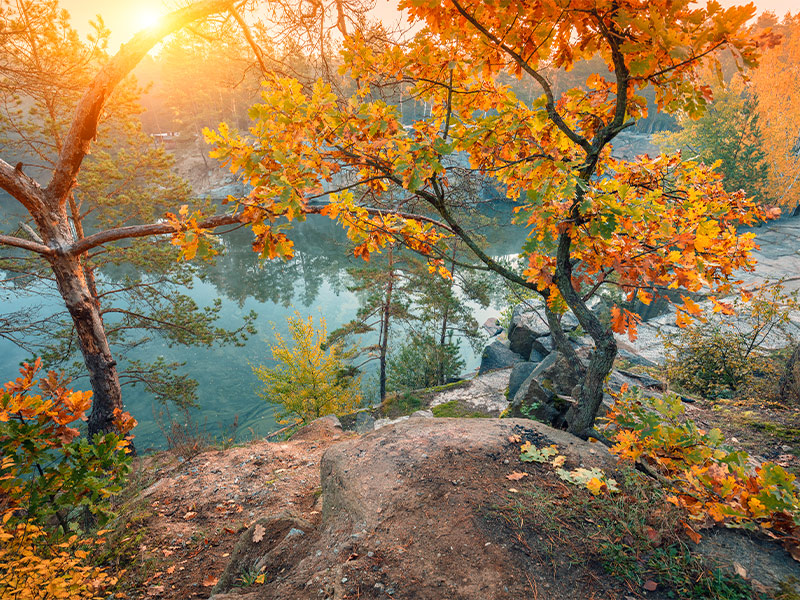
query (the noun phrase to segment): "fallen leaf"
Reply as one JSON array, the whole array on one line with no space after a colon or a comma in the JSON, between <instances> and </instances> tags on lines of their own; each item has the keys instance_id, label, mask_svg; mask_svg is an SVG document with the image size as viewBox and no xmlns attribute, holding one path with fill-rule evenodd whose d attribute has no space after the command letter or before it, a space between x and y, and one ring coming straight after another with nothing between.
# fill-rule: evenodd
<instances>
[{"instance_id":1,"label":"fallen leaf","mask_svg":"<svg viewBox=\"0 0 800 600\"><path fill-rule=\"evenodd\" d=\"M515 488L509 488L509 490L508 491L512 493L518 493L518 490Z\"/></svg>"},{"instance_id":2,"label":"fallen leaf","mask_svg":"<svg viewBox=\"0 0 800 600\"><path fill-rule=\"evenodd\" d=\"M521 439L519 435L512 435L508 437L508 441L511 443L518 443L522 440Z\"/></svg>"},{"instance_id":3,"label":"fallen leaf","mask_svg":"<svg viewBox=\"0 0 800 600\"><path fill-rule=\"evenodd\" d=\"M260 523L255 525L253 532L253 536L252 539L253 543L258 543L263 540L265 533L265 528Z\"/></svg>"},{"instance_id":4,"label":"fallen leaf","mask_svg":"<svg viewBox=\"0 0 800 600\"><path fill-rule=\"evenodd\" d=\"M661 536L658 531L651 527L646 527L645 534L650 541L656 546L661 545Z\"/></svg>"},{"instance_id":5,"label":"fallen leaf","mask_svg":"<svg viewBox=\"0 0 800 600\"><path fill-rule=\"evenodd\" d=\"M733 564L734 570L734 572L738 575L743 579L747 579L747 572L745 568L740 564L738 562L734 562Z\"/></svg>"},{"instance_id":6,"label":"fallen leaf","mask_svg":"<svg viewBox=\"0 0 800 600\"><path fill-rule=\"evenodd\" d=\"M648 591L655 591L657 588L657 584L656 582L652 580L648 580L643 584L643 588Z\"/></svg>"},{"instance_id":7,"label":"fallen leaf","mask_svg":"<svg viewBox=\"0 0 800 600\"><path fill-rule=\"evenodd\" d=\"M218 581L218 577L214 577L213 575L209 575L204 578L202 585L205 587L213 587Z\"/></svg>"},{"instance_id":8,"label":"fallen leaf","mask_svg":"<svg viewBox=\"0 0 800 600\"><path fill-rule=\"evenodd\" d=\"M230 534L234 534L236 533L234 529L228 527L224 527L224 531Z\"/></svg>"},{"instance_id":9,"label":"fallen leaf","mask_svg":"<svg viewBox=\"0 0 800 600\"><path fill-rule=\"evenodd\" d=\"M595 477L592 477L586 484L587 489L594 495L598 495L602 490L604 488L605 484Z\"/></svg>"},{"instance_id":10,"label":"fallen leaf","mask_svg":"<svg viewBox=\"0 0 800 600\"><path fill-rule=\"evenodd\" d=\"M190 520L197 516L197 513L193 511L188 511L190 512L185 513L183 517L184 520Z\"/></svg>"},{"instance_id":11,"label":"fallen leaf","mask_svg":"<svg viewBox=\"0 0 800 600\"><path fill-rule=\"evenodd\" d=\"M516 472L516 471L506 475L506 479L513 481L517 481L527 476L528 474L524 472Z\"/></svg>"},{"instance_id":12,"label":"fallen leaf","mask_svg":"<svg viewBox=\"0 0 800 600\"><path fill-rule=\"evenodd\" d=\"M224 553L221 555L224 559L225 558L231 555L230 554L230 553Z\"/></svg>"},{"instance_id":13,"label":"fallen leaf","mask_svg":"<svg viewBox=\"0 0 800 600\"><path fill-rule=\"evenodd\" d=\"M701 541L701 535L685 522L682 522L687 534L694 543L697 544Z\"/></svg>"},{"instance_id":14,"label":"fallen leaf","mask_svg":"<svg viewBox=\"0 0 800 600\"><path fill-rule=\"evenodd\" d=\"M553 459L552 464L554 467L558 467L559 468L563 466L566 460L566 457L562 455L558 455Z\"/></svg>"},{"instance_id":15,"label":"fallen leaf","mask_svg":"<svg viewBox=\"0 0 800 600\"><path fill-rule=\"evenodd\" d=\"M162 550L163 555L166 557L170 556L174 554L175 553L171 550L163 549L165 550Z\"/></svg>"},{"instance_id":16,"label":"fallen leaf","mask_svg":"<svg viewBox=\"0 0 800 600\"><path fill-rule=\"evenodd\" d=\"M175 572L176 567L174 565L167 568L166 571L167 574L171 574Z\"/></svg>"}]
</instances>

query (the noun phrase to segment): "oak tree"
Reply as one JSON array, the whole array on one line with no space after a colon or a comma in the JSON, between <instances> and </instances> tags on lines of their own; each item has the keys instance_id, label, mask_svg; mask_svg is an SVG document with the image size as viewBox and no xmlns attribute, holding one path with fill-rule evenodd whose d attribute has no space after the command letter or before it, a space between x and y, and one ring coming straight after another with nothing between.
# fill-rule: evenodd
<instances>
[{"instance_id":1,"label":"oak tree","mask_svg":"<svg viewBox=\"0 0 800 600\"><path fill-rule=\"evenodd\" d=\"M648 302L668 289L709 292L717 310L731 310L720 297L732 290L735 270L752 268L753 235L737 233L737 224L751 224L775 214L739 193L728 193L712 168L677 156L639 157L631 162L610 157L613 139L647 113L642 89L652 85L659 110L699 114L710 99L710 89L698 82L698 69L715 65L720 49L733 51L741 67L755 64L760 47L773 39L767 32L760 38L745 26L755 11L752 5L724 9L714 1L702 8L687 2L595 1L507 3L496 0L404 0L400 4L421 27L412 39L394 45L357 32L345 41L341 59L358 88L352 98L340 99L323 81L305 89L296 80L268 76L262 102L251 109L252 126L246 135L224 127L206 137L217 146L214 154L255 186L249 198L237 204L269 257L292 254L286 223L307 213L310 199L330 193L326 214L342 222L357 243L356 254L365 258L398 241L431 257L431 267L446 272L439 241L455 235L473 252L478 264L541 294L555 311L571 310L596 346L585 370L578 400L566 416L570 432L589 437L616 352L614 333L587 308L587 299L603 285L616 285L629 297ZM494 180L516 206L517 218L531 229L523 250L527 263L523 274L504 267L465 229L452 209L448 190L462 178L476 172ZM571 68L579 59L601 58L607 73L590 75L583 86L570 88L557 96L542 70L547 67ZM391 85L404 86L407 93L431 106L430 113L409 126L402 123L397 109L380 98ZM530 80L542 93L533 102L522 102L502 80L504 72ZM614 306L612 330L635 336L637 316ZM680 324L701 311L685 293L677 304ZM408 215L412 200L426 208Z\"/></svg>"}]
</instances>

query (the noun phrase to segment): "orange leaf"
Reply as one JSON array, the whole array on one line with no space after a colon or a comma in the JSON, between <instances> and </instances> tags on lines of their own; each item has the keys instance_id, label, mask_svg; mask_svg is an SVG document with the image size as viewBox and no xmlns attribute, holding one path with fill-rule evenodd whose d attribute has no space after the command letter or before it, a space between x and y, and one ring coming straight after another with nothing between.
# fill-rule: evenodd
<instances>
[{"instance_id":1,"label":"orange leaf","mask_svg":"<svg viewBox=\"0 0 800 600\"><path fill-rule=\"evenodd\" d=\"M513 472L505 476L507 479L513 481L517 481L527 476L528 476L528 474L524 472Z\"/></svg>"}]
</instances>

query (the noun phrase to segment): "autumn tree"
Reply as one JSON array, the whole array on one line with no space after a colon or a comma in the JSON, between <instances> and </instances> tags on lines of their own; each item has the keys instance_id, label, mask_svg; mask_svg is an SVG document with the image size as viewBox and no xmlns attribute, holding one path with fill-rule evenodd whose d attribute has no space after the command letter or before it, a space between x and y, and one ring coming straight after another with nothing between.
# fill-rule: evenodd
<instances>
[{"instance_id":1,"label":"autumn tree","mask_svg":"<svg viewBox=\"0 0 800 600\"><path fill-rule=\"evenodd\" d=\"M305 423L328 414L343 414L355 411L361 403L360 378L352 371L349 361L354 355L353 349L346 346L342 340L329 342L325 319L321 319L319 327L315 326L313 317L303 318L297 313L287 320L291 341L287 341L280 333L275 332L276 344L272 346L272 356L276 364L272 367L261 365L252 368L264 387L257 393L266 401L280 406L279 422L293 422Z\"/></svg>"},{"instance_id":2,"label":"autumn tree","mask_svg":"<svg viewBox=\"0 0 800 600\"><path fill-rule=\"evenodd\" d=\"M567 415L568 429L579 436L595 435L593 424L616 352L615 335L587 308L587 299L603 285L617 286L629 297L649 302L668 288L710 292L717 311L731 310L718 296L730 292L734 270L752 268L753 234L737 234L736 225L754 223L772 214L740 193L726 193L718 174L705 165L671 156L624 161L610 158L611 142L647 112L641 90L652 85L659 110L699 114L710 99L710 89L698 83L698 69L717 62L720 49L733 50L740 66L754 65L762 41L745 28L754 11L752 5L724 9L713 1L703 8L684 2L557 2L541 0L520 5L503 2L405 0L400 4L421 27L411 41L393 45L356 33L346 40L341 58L358 88L353 97L341 101L323 81L305 91L297 81L269 76L261 103L250 109L254 124L243 136L225 127L207 137L216 146L215 155L254 184L253 194L239 205L260 240L275 256L292 252L285 223L306 212L311 198L332 191L325 213L343 222L357 240L356 255L365 257L397 242L432 256L432 268L446 270L438 242L445 236L457 236L474 254L477 264L542 295L556 312L569 308L595 343L576 402ZM474 172L495 180L531 232L523 250L527 262L523 273L514 272L493 259L451 211L449 189L462 177ZM567 68L594 55L601 59L607 71L557 96L541 69L552 66ZM403 127L397 109L378 98L390 85L407 85L412 96L431 105L430 115ZM509 73L532 81L542 94L531 103L522 102L498 76ZM614 306L612 329L635 336L637 316ZM685 295L677 307L680 324L700 309ZM396 186L426 208L415 215L404 212L412 200L398 204Z\"/></svg>"},{"instance_id":3,"label":"autumn tree","mask_svg":"<svg viewBox=\"0 0 800 600\"><path fill-rule=\"evenodd\" d=\"M223 225L239 225L242 216L233 212L199 220L189 209L180 210L168 183L159 191L164 202L171 204L173 210L160 218L149 217L143 222L131 222L118 197L105 208L119 208L115 222L97 223L85 219L87 206L80 207L80 196L86 177L84 160L96 146L97 138L107 135L102 124L115 109L132 101L125 79L135 66L159 42L189 24L201 22L216 14L221 22L234 21L251 52L251 60L262 73L269 69L264 54L257 42L267 31L305 40L291 31L300 27L288 7L265 12L255 23L240 12L257 6L253 2L226 0L202 0L167 15L158 24L135 35L113 58L106 58L101 25L85 47L68 26L68 15L57 10L55 2L24 2L0 7L3 27L0 37L0 90L12 97L23 90L52 97L51 87L61 84L66 96L58 105L45 101L32 122L38 127L52 129L35 166L45 165L42 172L8 154L0 162L0 188L12 196L26 213L25 231L0 235L0 246L28 255L47 268L71 319L95 399L89 419L89 434L113 429L113 411L123 406L117 360L112 354L103 313L103 298L98 294L91 269L87 269L91 256L113 252L113 245L123 240L130 245L138 239L175 233L185 259L212 250L213 242L206 233ZM364 10L360 1L336 0L319 4L301 26L305 36L311 28L324 34L325 45L331 42L330 29L341 30ZM64 45L64 56L54 53L46 69L36 63L42 58L29 42L33 37L46 41L51 49ZM136 162L124 153L106 157L126 173L120 182L136 171ZM29 126L12 114L4 125L12 129L23 142ZM9 100L12 110L28 108ZM130 198L129 208L135 206L137 198ZM314 40L316 49L327 48ZM191 333L172 330L178 336ZM24 81L25 90L19 84L19 77ZM77 70L80 76L70 80Z\"/></svg>"},{"instance_id":4,"label":"autumn tree","mask_svg":"<svg viewBox=\"0 0 800 600\"><path fill-rule=\"evenodd\" d=\"M800 202L800 107L800 87L798 83L798 70L800 66L800 14L787 14L781 22L772 15L762 16L761 26L773 29L782 36L780 44L766 51L758 66L751 74L751 87L757 99L758 114L766 152L769 176L768 183L772 197L781 205L795 208Z\"/></svg>"},{"instance_id":5,"label":"autumn tree","mask_svg":"<svg viewBox=\"0 0 800 600\"><path fill-rule=\"evenodd\" d=\"M140 33L111 60L105 55L106 32L99 24L85 46L69 25L67 13L58 11L56 2L38 3L22 2L2 15L10 33L1 38L7 49L0 64L8 110L3 113L3 130L8 133L4 151L24 150L33 164L0 162L0 187L20 203L33 223L21 235L0 235L0 245L30 253L42 265L46 265L71 317L95 399L89 422L90 435L113 428L113 410L122 408L119 373L116 360L112 355L92 261L99 255L112 262L121 250L112 243L176 231L176 225L156 222L167 203L186 195L186 188L163 170L168 164L154 152L143 152L140 146L115 145L110 129L115 114L127 117L114 125L129 141L137 139L136 124L128 119L137 112L133 87L123 80L140 59L168 33L212 14L234 10L233 2L203 1L171 14L159 25ZM149 315L134 308L122 316L122 328L150 320ZM157 180L141 186L140 174L153 167L163 169ZM205 335L177 325L168 335ZM98 134L105 138L94 147L98 153L83 165ZM224 216L208 224L236 223L236 217ZM158 194L162 204L145 201ZM177 310L172 297L168 308ZM90 72L105 63L95 76ZM90 194L95 202L84 202Z\"/></svg>"}]
</instances>

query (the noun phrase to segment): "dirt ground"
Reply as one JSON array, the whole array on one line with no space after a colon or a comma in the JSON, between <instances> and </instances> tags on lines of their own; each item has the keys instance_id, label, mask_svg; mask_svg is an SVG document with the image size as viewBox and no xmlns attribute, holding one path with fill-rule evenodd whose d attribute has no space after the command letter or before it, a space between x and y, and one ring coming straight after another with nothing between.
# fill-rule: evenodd
<instances>
[{"instance_id":1,"label":"dirt ground","mask_svg":"<svg viewBox=\"0 0 800 600\"><path fill-rule=\"evenodd\" d=\"M679 521L638 479L612 469L604 449L555 438L534 422L505 419L416 419L362 436L324 428L300 433L300 439L277 443L259 441L221 451L207 451L183 461L168 453L143 458L137 468L138 494L121 507L125 524L109 538L127 558L128 571L115 598L185 599L210 597L227 566L257 539L261 545L250 555L270 556L263 569L238 563L232 580L234 587L217 599L403 599L494 600L619 599L687 597L681 587L709 574L688 553L677 574L663 571L677 559L665 553L687 548ZM605 465L623 488L621 493L604 501L561 480L549 465L519 462L519 445L526 440L541 448L555 442L568 459L564 467ZM323 525L320 469L326 476L327 516ZM761 558L740 552L744 573ZM286 514L309 523L296 532ZM733 575L726 585L738 586L743 583ZM744 600L750 594L725 596Z\"/></svg>"},{"instance_id":2,"label":"dirt ground","mask_svg":"<svg viewBox=\"0 0 800 600\"><path fill-rule=\"evenodd\" d=\"M314 523L320 520L320 460L324 451L343 436L322 435L315 439L276 443L258 441L225 450L208 450L188 459L167 452L138 459L127 502L118 508L126 524L108 539L131 561L115 598L160 598L174 600L193 598L207 598L226 565L240 534L259 518L289 511Z\"/></svg>"}]
</instances>

